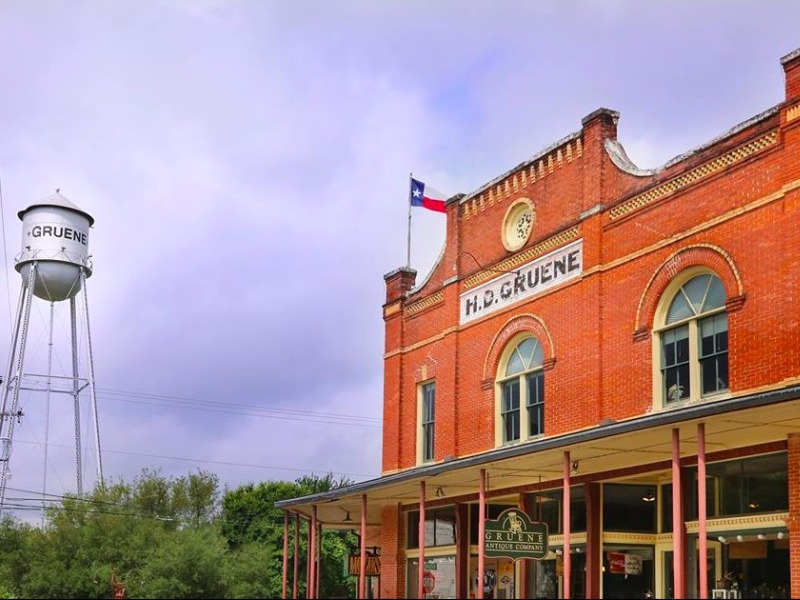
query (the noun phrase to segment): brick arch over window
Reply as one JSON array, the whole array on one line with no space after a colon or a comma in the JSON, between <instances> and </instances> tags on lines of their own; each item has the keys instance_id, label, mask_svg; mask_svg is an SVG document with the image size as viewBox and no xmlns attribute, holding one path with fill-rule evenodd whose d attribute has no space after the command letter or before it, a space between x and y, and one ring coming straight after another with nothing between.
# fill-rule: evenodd
<instances>
[{"instance_id":1,"label":"brick arch over window","mask_svg":"<svg viewBox=\"0 0 800 600\"><path fill-rule=\"evenodd\" d=\"M417 365L414 371L415 383L419 384L424 381L431 379L435 379L437 374L437 362L430 353Z\"/></svg>"},{"instance_id":2,"label":"brick arch over window","mask_svg":"<svg viewBox=\"0 0 800 600\"><path fill-rule=\"evenodd\" d=\"M482 381L483 386L492 386L500 358L507 344L516 336L521 333L528 333L538 339L542 347L544 354L543 369L547 370L551 369L555 362L555 354L552 336L542 320L537 316L530 314L523 314L511 318L500 330L492 341L484 362Z\"/></svg>"},{"instance_id":3,"label":"brick arch over window","mask_svg":"<svg viewBox=\"0 0 800 600\"><path fill-rule=\"evenodd\" d=\"M703 266L713 270L721 280L726 290L727 296L726 307L729 312L737 310L743 305L745 298L743 283L737 267L730 256L720 247L709 244L698 244L678 250L665 260L655 271L648 282L641 296L637 310L633 339L640 340L649 339L656 310L662 295L669 284L678 274L690 267Z\"/></svg>"}]
</instances>

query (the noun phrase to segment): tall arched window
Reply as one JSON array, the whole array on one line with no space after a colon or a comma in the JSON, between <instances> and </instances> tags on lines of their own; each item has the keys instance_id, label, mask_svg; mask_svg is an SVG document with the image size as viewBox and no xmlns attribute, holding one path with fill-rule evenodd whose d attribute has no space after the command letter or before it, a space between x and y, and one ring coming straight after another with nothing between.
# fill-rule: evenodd
<instances>
[{"instance_id":1,"label":"tall arched window","mask_svg":"<svg viewBox=\"0 0 800 600\"><path fill-rule=\"evenodd\" d=\"M541 345L536 337L528 337L523 339L505 353L498 375L500 442L504 444L544 434L544 382L543 365L544 353Z\"/></svg>"},{"instance_id":2,"label":"tall arched window","mask_svg":"<svg viewBox=\"0 0 800 600\"><path fill-rule=\"evenodd\" d=\"M721 280L710 272L694 276L682 283L674 295L664 298L670 302L663 316L664 326L658 331L660 361L661 395L665 404L673 403L681 400L698 399L727 390L729 384L728 361L728 321L725 309L726 294Z\"/></svg>"}]
</instances>

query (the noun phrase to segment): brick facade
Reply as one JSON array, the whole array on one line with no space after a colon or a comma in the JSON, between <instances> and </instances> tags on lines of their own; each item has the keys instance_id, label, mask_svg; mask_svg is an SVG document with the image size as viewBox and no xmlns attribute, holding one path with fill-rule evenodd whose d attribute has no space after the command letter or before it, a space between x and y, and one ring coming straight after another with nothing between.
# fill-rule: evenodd
<instances>
[{"instance_id":1,"label":"brick facade","mask_svg":"<svg viewBox=\"0 0 800 600\"><path fill-rule=\"evenodd\" d=\"M698 544L711 549L721 558L710 578L721 577L719 563L736 559L727 543L751 542L788 558L787 574L774 585L789 585L796 598L800 591L800 255L800 49L782 58L787 92L782 102L655 170L642 170L631 163L617 137L618 112L600 108L584 118L579 129L470 194L451 197L446 204L446 239L441 258L423 281L407 266L386 275L382 475L378 479L277 505L307 517L313 510L328 527L351 528L340 516L359 513L364 495L370 508L359 518L379 532L381 560L380 597L417 597L417 584L406 581L408 561L420 555L406 540L407 512L445 507L457 516L455 539L423 553L454 560L457 594L473 593L482 553L475 530L476 507L497 497L530 511L531 492L568 493L571 485L584 486L587 528L571 543L569 530L549 534L567 574L571 548L585 554L586 571L576 567L576 594L600 595L607 580L602 570L606 549L626 544L648 549L654 593L682 597L705 593L695 558ZM661 371L661 333L668 301L684 282L700 272L717 275L725 293L717 308L727 316L727 381L706 394L666 403ZM767 455L774 465L787 458L788 507L781 497L768 499L781 510L763 508L755 501L691 520L693 494L702 493L692 468ZM544 433L503 442L499 405L501 377L514 346L526 336L536 337L541 347L544 384ZM663 525L630 531L603 528L607 482L651 485L660 498L636 497L630 507L650 500ZM435 382L434 459L420 464L418 392L422 382ZM516 598L530 592L536 574L518 565L513 573ZM678 508L676 514L664 514L666 499ZM612 508L628 516L623 503Z\"/></svg>"},{"instance_id":2,"label":"brick facade","mask_svg":"<svg viewBox=\"0 0 800 600\"><path fill-rule=\"evenodd\" d=\"M719 138L652 171L640 171L628 161L617 138L618 112L601 108L583 119L581 129L471 194L454 197L447 204L447 236L442 257L422 285L414 288L415 274L400 271L387 276L383 462L384 475L417 468L417 386L424 378L435 378L437 399L435 462L481 454L495 449L495 387L500 354L516 333L529 332L541 341L545 352L546 434L556 436L648 415L654 407L652 331L662 293L677 274L695 266L712 270L725 286L729 331L730 394L734 396L762 389L773 389L800 376L800 296L797 283L800 273L800 54L785 56L786 98L781 104L741 124ZM583 240L582 276L466 323L460 323L460 294L576 240ZM524 197L533 204L534 229L524 246L511 253L502 245L501 230L510 206ZM790 442L791 516L800 518L796 438ZM399 570L395 588L385 579L382 591L396 598L404 594ZM793 573L798 573L799 544L796 533L791 539ZM800 590L798 575L793 575L793 589ZM390 529L397 527L396 514L392 513Z\"/></svg>"}]
</instances>

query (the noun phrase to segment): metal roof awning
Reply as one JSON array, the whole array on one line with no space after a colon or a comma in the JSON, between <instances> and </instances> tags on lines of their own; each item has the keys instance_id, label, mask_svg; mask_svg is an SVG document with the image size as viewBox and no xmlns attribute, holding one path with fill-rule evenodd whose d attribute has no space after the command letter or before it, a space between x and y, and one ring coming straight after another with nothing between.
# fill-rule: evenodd
<instances>
[{"instance_id":1,"label":"metal roof awning","mask_svg":"<svg viewBox=\"0 0 800 600\"><path fill-rule=\"evenodd\" d=\"M682 456L696 455L697 423L705 423L707 453L772 443L784 443L791 432L800 432L800 384L794 380L789 387L678 407L620 422L604 421L594 427L563 435L502 447L475 455L412 468L325 492L276 502L275 506L310 518L313 505L317 507L317 520L328 528L349 529L359 525L361 517L361 496L367 494L367 522L369 526L380 526L382 507L414 504L419 501L420 481L426 481L428 504L473 500L478 494L480 471L485 468L488 479L487 496L494 498L514 495L533 484L562 481L564 452L570 450L571 460L578 467L572 474L575 483L591 478L591 474L602 473L605 480L613 479L617 471L625 471L627 480L633 477L631 470L640 469L642 481L656 482L660 474L668 481L672 447L671 430L679 427Z\"/></svg>"}]
</instances>

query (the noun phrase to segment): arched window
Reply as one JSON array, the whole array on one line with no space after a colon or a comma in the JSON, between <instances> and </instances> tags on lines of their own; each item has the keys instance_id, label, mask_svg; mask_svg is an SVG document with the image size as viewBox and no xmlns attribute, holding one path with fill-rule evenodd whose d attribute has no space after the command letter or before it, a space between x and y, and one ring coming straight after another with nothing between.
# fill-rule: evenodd
<instances>
[{"instance_id":1,"label":"arched window","mask_svg":"<svg viewBox=\"0 0 800 600\"><path fill-rule=\"evenodd\" d=\"M663 325L658 332L660 363L661 395L665 404L673 403L682 400L695 400L727 390L729 385L728 360L728 321L725 309L726 294L721 279L710 273L701 273L683 282L674 294L664 297L669 303L662 317Z\"/></svg>"},{"instance_id":2,"label":"arched window","mask_svg":"<svg viewBox=\"0 0 800 600\"><path fill-rule=\"evenodd\" d=\"M498 373L499 435L500 443L505 444L544 434L544 383L543 364L544 354L542 346L535 337L526 337L504 352Z\"/></svg>"}]
</instances>

